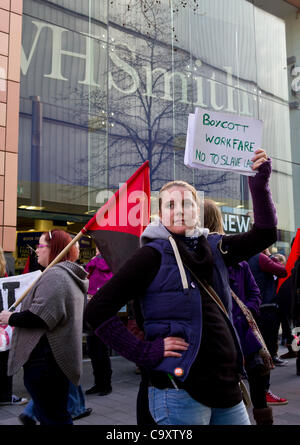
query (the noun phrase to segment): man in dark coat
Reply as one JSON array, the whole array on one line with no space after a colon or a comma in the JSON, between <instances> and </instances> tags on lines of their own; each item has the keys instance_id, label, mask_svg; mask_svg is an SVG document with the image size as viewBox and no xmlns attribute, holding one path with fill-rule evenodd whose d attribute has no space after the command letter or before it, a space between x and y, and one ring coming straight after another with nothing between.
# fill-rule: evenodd
<instances>
[{"instance_id":1,"label":"man in dark coat","mask_svg":"<svg viewBox=\"0 0 300 445\"><path fill-rule=\"evenodd\" d=\"M274 279L274 276L283 278L287 276L287 272L284 265L271 255L267 248L265 251L250 258L248 262L256 282L260 290L262 302L260 308L260 317L258 321L259 327L269 350L272 356L273 361L276 366L282 366L288 363L286 361L282 360L277 356L278 344L278 335L280 323L279 313L276 292L276 287L277 283Z\"/></svg>"}]
</instances>

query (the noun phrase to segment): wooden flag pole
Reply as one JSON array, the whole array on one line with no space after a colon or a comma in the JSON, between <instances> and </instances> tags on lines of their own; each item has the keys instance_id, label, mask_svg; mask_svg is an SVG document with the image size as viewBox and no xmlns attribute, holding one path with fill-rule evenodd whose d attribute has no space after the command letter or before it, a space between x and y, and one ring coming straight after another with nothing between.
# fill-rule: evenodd
<instances>
[{"instance_id":1,"label":"wooden flag pole","mask_svg":"<svg viewBox=\"0 0 300 445\"><path fill-rule=\"evenodd\" d=\"M15 302L8 310L9 311L13 312L16 308L22 301L29 292L34 286L44 273L49 269L60 261L66 254L73 245L83 236L83 232L79 232L72 240L57 256L46 268L41 275L38 276L36 280L33 281L33 282L24 292Z\"/></svg>"},{"instance_id":2,"label":"wooden flag pole","mask_svg":"<svg viewBox=\"0 0 300 445\"><path fill-rule=\"evenodd\" d=\"M145 161L143 165L139 167L136 171L122 187L102 206L94 216L81 230L72 240L60 253L47 267L43 272L16 301L7 311L14 311L16 307L20 304L25 297L45 272L61 260L69 250L82 236L88 232L90 224L92 221L96 220L105 214L115 203L116 197L122 194L126 184L128 185L131 182L137 177L143 169L147 167L149 170L149 161Z\"/></svg>"}]
</instances>

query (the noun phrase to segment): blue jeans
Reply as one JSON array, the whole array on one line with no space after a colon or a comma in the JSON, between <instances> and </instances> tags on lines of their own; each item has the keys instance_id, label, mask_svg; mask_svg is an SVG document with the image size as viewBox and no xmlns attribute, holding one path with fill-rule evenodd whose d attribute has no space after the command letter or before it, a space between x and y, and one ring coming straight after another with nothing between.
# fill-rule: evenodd
<instances>
[{"instance_id":1,"label":"blue jeans","mask_svg":"<svg viewBox=\"0 0 300 445\"><path fill-rule=\"evenodd\" d=\"M79 386L75 386L71 381L69 385L68 403L67 407L68 411L72 417L75 417L85 412L86 411L85 404L85 400L82 388L79 384Z\"/></svg>"},{"instance_id":2,"label":"blue jeans","mask_svg":"<svg viewBox=\"0 0 300 445\"><path fill-rule=\"evenodd\" d=\"M30 400L23 410L23 414L24 414L29 417L36 421L37 421L37 415L34 408L34 403L32 399L30 399Z\"/></svg>"},{"instance_id":3,"label":"blue jeans","mask_svg":"<svg viewBox=\"0 0 300 445\"><path fill-rule=\"evenodd\" d=\"M185 390L167 389L158 389L154 387L149 387L148 393L149 397L149 408L153 418L158 425L251 425L247 411L243 402L229 408L210 408L194 400Z\"/></svg>"}]
</instances>

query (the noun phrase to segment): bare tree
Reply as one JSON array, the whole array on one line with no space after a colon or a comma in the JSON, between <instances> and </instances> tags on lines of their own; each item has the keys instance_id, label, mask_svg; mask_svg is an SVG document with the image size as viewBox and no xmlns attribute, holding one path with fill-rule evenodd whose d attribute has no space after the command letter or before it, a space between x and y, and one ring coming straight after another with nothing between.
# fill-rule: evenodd
<instances>
[{"instance_id":1,"label":"bare tree","mask_svg":"<svg viewBox=\"0 0 300 445\"><path fill-rule=\"evenodd\" d=\"M160 1L152 0L137 1L133 0L127 2L128 10L122 21L116 14L110 25L121 39L114 44L110 43L107 51L115 51L122 63L133 68L136 78L136 84L133 88L133 78L118 64L113 63L113 59L107 56L105 77L108 81L104 87L92 89L88 92L77 87L69 94L74 103L74 117L89 128L91 149L89 153L90 159L89 181L97 186L97 178L107 177L107 188L118 187L118 183L126 178L142 163L148 160L150 165L151 185L153 190L158 189L163 183L176 177L190 180L191 172L183 164L188 113L194 111L192 104L182 98L182 86L183 78L177 75L185 70L191 59L190 53L176 47L176 31L168 22L169 10L164 9ZM209 193L212 188L225 186L228 173L212 173L204 170L195 174L195 187ZM84 157L79 165L78 178L82 181L88 160ZM186 7L188 2L177 2L177 6ZM129 13L134 9L134 14Z\"/></svg>"}]
</instances>

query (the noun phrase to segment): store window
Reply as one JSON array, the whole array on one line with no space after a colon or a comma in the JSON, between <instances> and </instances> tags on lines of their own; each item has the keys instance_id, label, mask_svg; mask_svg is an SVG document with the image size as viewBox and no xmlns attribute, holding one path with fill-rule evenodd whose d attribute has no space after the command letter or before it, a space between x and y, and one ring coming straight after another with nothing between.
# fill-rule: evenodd
<instances>
[{"instance_id":1,"label":"store window","mask_svg":"<svg viewBox=\"0 0 300 445\"><path fill-rule=\"evenodd\" d=\"M245 0L205 0L200 2L172 0L154 1L150 9L143 0L85 0L62 0L48 1L24 0L21 72L21 80L18 214L20 223L25 224L26 216L66 220L79 225L89 218L102 203L98 200L100 190L115 190L148 158L151 169L151 189L156 192L166 180L183 179L192 183L207 196L217 201L223 212L225 229L230 233L248 230L251 214L247 178L232 173L190 170L183 163L188 114L197 107L255 117L264 120L263 146L273 159L272 190L279 216L280 239L285 250L295 230L294 217L293 176L291 156L290 119L285 24L282 19L259 8Z\"/></svg>"}]
</instances>

